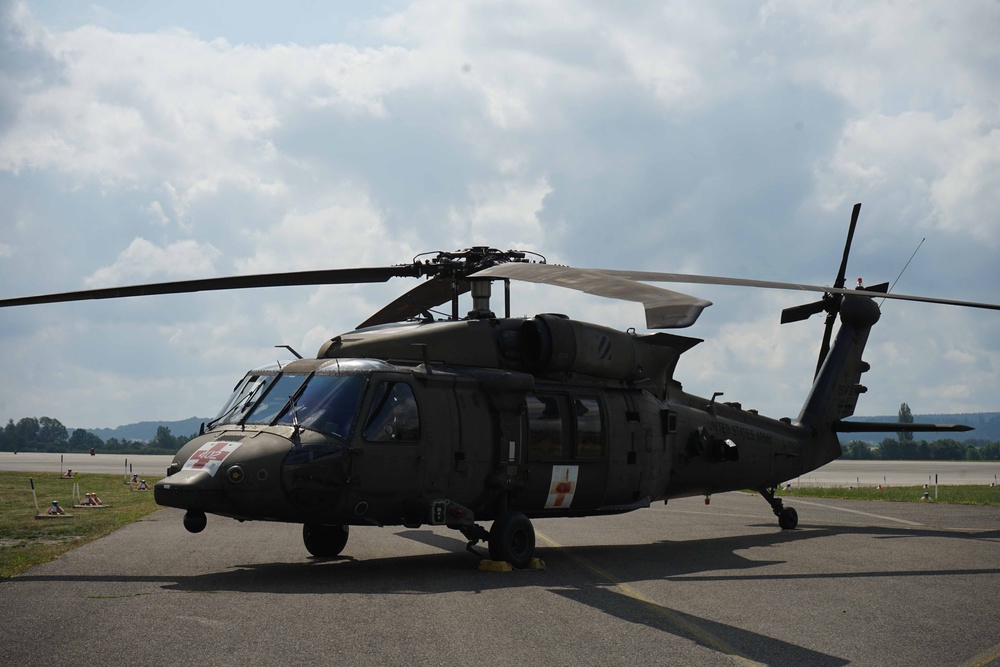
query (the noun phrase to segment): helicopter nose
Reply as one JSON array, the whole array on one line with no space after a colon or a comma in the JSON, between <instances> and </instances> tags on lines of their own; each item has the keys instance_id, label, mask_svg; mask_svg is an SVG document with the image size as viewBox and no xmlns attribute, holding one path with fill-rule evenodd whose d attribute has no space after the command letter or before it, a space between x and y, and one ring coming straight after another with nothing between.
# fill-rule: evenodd
<instances>
[{"instance_id":1,"label":"helicopter nose","mask_svg":"<svg viewBox=\"0 0 1000 667\"><path fill-rule=\"evenodd\" d=\"M280 484L279 473L281 462L293 445L288 439L275 433L255 432L229 435L216 433L196 438L183 448L168 471L168 476L154 485L154 497L159 504L200 512L216 514L238 518L270 518L280 516L287 510Z\"/></svg>"},{"instance_id":2,"label":"helicopter nose","mask_svg":"<svg viewBox=\"0 0 1000 667\"><path fill-rule=\"evenodd\" d=\"M157 504L183 509L220 514L231 514L234 509L232 502L228 499L222 487L221 480L214 477L206 470L181 469L154 484L154 498Z\"/></svg>"},{"instance_id":3,"label":"helicopter nose","mask_svg":"<svg viewBox=\"0 0 1000 667\"><path fill-rule=\"evenodd\" d=\"M203 527L201 513L217 514L234 518L302 522L324 522L338 512L348 484L350 459L349 448L342 444L323 440L305 444L295 442L276 432L258 431L251 434L208 434L192 441L179 452L166 477L154 485L156 503L188 510L191 525Z\"/></svg>"}]
</instances>

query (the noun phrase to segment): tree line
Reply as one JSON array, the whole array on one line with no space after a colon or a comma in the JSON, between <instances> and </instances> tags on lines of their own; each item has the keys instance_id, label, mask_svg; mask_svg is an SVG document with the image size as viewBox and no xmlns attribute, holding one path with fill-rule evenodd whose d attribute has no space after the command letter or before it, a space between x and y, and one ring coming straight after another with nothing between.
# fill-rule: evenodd
<instances>
[{"instance_id":1,"label":"tree line","mask_svg":"<svg viewBox=\"0 0 1000 667\"><path fill-rule=\"evenodd\" d=\"M930 441L901 440L896 438L885 438L877 446L870 446L866 441L855 440L842 447L843 454L841 458L853 460L904 460L965 461L1000 461L1000 442L973 441L959 442L952 439L945 439Z\"/></svg>"},{"instance_id":2,"label":"tree line","mask_svg":"<svg viewBox=\"0 0 1000 667\"><path fill-rule=\"evenodd\" d=\"M942 439L931 441L916 441L912 431L899 431L896 438L885 438L874 448L864 441L855 440L842 447L842 458L856 460L904 460L965 461L1000 461L1000 442L989 442L985 440L970 440L959 442L953 439ZM913 424L914 420L911 408L904 401L898 410L897 419L900 424Z\"/></svg>"},{"instance_id":3,"label":"tree line","mask_svg":"<svg viewBox=\"0 0 1000 667\"><path fill-rule=\"evenodd\" d=\"M93 448L96 453L109 454L173 454L195 436L173 436L167 426L159 426L153 439L147 441L119 439L114 437L105 440L83 429L76 429L71 433L59 420L48 417L25 417L15 423L12 418L0 432L0 451L16 452L21 451L68 453L75 452L88 452Z\"/></svg>"}]
</instances>

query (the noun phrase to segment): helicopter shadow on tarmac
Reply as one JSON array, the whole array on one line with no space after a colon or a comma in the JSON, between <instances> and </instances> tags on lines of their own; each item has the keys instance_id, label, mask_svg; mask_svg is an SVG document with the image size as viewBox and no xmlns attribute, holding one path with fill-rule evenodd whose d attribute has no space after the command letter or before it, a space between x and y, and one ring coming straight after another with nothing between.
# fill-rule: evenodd
<instances>
[{"instance_id":1,"label":"helicopter shadow on tarmac","mask_svg":"<svg viewBox=\"0 0 1000 667\"><path fill-rule=\"evenodd\" d=\"M303 563L264 563L239 566L232 570L181 579L162 588L190 592L259 592L297 594L354 594L429 595L454 592L486 592L490 590L528 587L542 589L631 624L637 624L693 642L719 652L767 663L779 655L784 664L807 664L830 667L847 664L849 660L818 652L775 638L622 594L601 570L593 568L589 563L626 562L628 577L615 573L624 580L668 579L672 577L715 571L747 571L785 562L781 560L751 560L736 553L740 550L770 546L827 535L829 531L784 531L686 541L663 541L632 545L540 546L538 552L548 565L545 571L517 571L499 574L474 570L475 560L465 549L465 541L428 530L403 530L394 535L439 549L444 553L359 560L347 556L327 559L313 558Z\"/></svg>"},{"instance_id":2,"label":"helicopter shadow on tarmac","mask_svg":"<svg viewBox=\"0 0 1000 667\"><path fill-rule=\"evenodd\" d=\"M784 531L687 541L664 540L653 543L548 547L540 541L537 554L548 564L545 571L518 570L498 575L477 570L477 559L465 550L465 541L426 530L400 530L395 536L440 549L441 553L358 559L345 555L332 558L310 558L305 562L261 563L238 565L227 571L177 578L167 589L190 591L261 592L304 594L353 593L432 594L465 591L481 591L526 586L571 586L579 581L581 571L587 576L593 574L573 563L591 561L628 563L628 580L660 579L703 572L745 570L785 562L752 560L739 555L737 551L819 536L813 531Z\"/></svg>"},{"instance_id":3,"label":"helicopter shadow on tarmac","mask_svg":"<svg viewBox=\"0 0 1000 667\"><path fill-rule=\"evenodd\" d=\"M793 531L773 531L689 540L666 540L637 544L554 546L539 545L538 553L548 566L544 572L525 570L504 574L483 573L476 568L477 560L465 550L465 541L428 530L401 530L394 535L440 549L442 553L362 559L345 556L325 559L316 557L300 563L261 563L238 565L226 571L174 578L163 587L169 590L285 593L292 594L367 594L376 593L421 595L527 587L582 589L606 587L612 582L598 569L608 563L626 563L627 567L614 567L614 583L652 581L767 581L883 577L1000 575L1000 567L911 570L886 568L884 560L878 568L847 572L778 573L761 571L769 566L786 564L789 558L780 552L781 545L846 536L866 537L877 540L920 539L997 542L1000 531L969 531L827 524L820 526L805 526ZM786 558L760 559L758 551L753 559L740 553L759 548L776 549L774 555ZM747 527L771 529L769 523Z\"/></svg>"}]
</instances>

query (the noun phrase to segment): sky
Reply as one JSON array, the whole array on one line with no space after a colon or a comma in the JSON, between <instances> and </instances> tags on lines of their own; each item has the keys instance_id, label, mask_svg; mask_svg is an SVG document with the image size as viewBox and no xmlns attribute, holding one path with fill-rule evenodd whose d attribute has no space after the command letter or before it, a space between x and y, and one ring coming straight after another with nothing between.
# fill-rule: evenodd
<instances>
[{"instance_id":1,"label":"sky","mask_svg":"<svg viewBox=\"0 0 1000 667\"><path fill-rule=\"evenodd\" d=\"M1000 302L1000 1L961 2L772 0L765 2L437 2L80 2L0 0L0 297L217 276L406 263L422 252L483 245L539 252L551 262L583 267L691 273L828 285L836 278L853 203L863 203L847 274L848 284L894 281L919 246L894 292L985 302ZM75 429L213 416L246 370L288 357L279 344L313 356L324 341L352 328L414 284L396 279L381 285L302 287L21 307L0 310L0 420L50 416ZM916 413L1000 411L1000 313L888 300L868 344L859 415L895 414L903 401ZM705 340L683 356L675 374L689 392L737 401L772 417L797 416L808 391L822 334L822 318L781 326L780 309L814 300L799 293L687 285L666 286L715 302L685 334ZM643 309L633 304L528 284L513 286L514 315L560 312L585 321L644 332Z\"/></svg>"}]
</instances>

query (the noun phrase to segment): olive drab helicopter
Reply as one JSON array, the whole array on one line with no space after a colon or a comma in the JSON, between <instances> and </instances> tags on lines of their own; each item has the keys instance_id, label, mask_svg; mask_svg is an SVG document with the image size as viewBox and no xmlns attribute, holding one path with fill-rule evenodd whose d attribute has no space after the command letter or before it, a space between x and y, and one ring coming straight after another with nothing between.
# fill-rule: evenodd
<instances>
[{"instance_id":1,"label":"olive drab helicopter","mask_svg":"<svg viewBox=\"0 0 1000 667\"><path fill-rule=\"evenodd\" d=\"M773 510L782 529L795 529L798 514L774 495L778 485L832 461L841 454L838 432L969 430L962 425L849 423L862 392L861 377L870 367L861 357L870 331L881 315L875 297L998 309L999 305L890 294L887 284L853 289L844 288L847 260L860 206L854 208L840 269L832 287L678 274L572 268L550 265L538 254L481 247L419 256L410 264L217 278L93 290L2 300L0 306L272 286L382 282L397 277L427 278L356 328L326 341L314 357L253 369L241 380L217 416L175 455L165 478L155 483L155 501L185 511L184 526L195 534L206 527L208 515L303 524L304 547L316 557L335 557L345 548L351 526L445 526L462 532L470 551L485 541L490 559L528 568L536 548L532 519L624 513L670 499L744 489L757 489ZM819 292L820 300L782 311L783 323L826 312L825 329L812 387L796 419L772 419L735 403L687 394L673 375L679 358L701 340L662 331L639 335L550 313L515 319L510 316L510 280L540 282L643 303L648 330L689 327L711 302L646 284L650 282L702 283ZM493 282L504 283L504 317L495 315L490 303ZM473 310L460 316L459 297L470 291ZM451 303L451 316L436 319L431 309Z\"/></svg>"}]
</instances>

